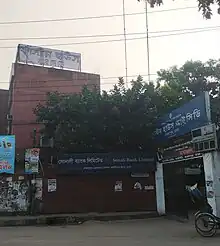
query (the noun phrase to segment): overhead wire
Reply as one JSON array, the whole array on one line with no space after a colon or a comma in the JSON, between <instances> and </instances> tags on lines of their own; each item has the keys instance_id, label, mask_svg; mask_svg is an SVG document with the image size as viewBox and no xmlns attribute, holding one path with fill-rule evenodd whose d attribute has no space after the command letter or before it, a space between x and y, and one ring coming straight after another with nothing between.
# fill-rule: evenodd
<instances>
[{"instance_id":1,"label":"overhead wire","mask_svg":"<svg viewBox=\"0 0 220 246\"><path fill-rule=\"evenodd\" d=\"M60 22L71 21L86 20L99 19L110 18L121 17L124 15L120 14L113 14L109 15L105 15L81 17L69 18L59 18L53 19L35 20L17 21L6 21L0 22L0 25L25 24L41 23L52 22ZM187 6L189 7L185 7L169 9L150 11L147 13L151 14L163 12L179 11L183 10L194 9L199 7L197 6ZM138 12L134 13L126 13L126 17L127 16L143 15L146 13L144 12Z\"/></svg>"},{"instance_id":2,"label":"overhead wire","mask_svg":"<svg viewBox=\"0 0 220 246\"><path fill-rule=\"evenodd\" d=\"M0 22L0 25L17 24L39 23L52 22L72 21L79 20L107 18L122 17L122 13L117 15L95 16L82 17L72 18L58 19L36 20L21 21L5 22ZM186 34L199 32L212 31L217 30L220 26L210 26L212 27L194 28L183 29L169 30L164 30L160 31L150 32L148 33L155 34L160 33L177 32L181 32L182 30L182 33L171 33L162 35L152 36L148 37L150 38L154 38L170 36L178 35L182 35ZM118 36L122 36L123 34L102 34L100 35L91 35L73 36L69 36L61 37L63 36L53 37L42 37L18 38L14 38L8 39L6 38L0 39L0 41L27 40L30 39L30 40L34 40L34 39L38 40L42 39L46 40L53 39L60 39L83 38L103 37ZM86 42L74 43L51 44L44 44L40 46L66 46L71 45L100 43L124 41L124 39L119 39L117 40L106 40ZM187 7L172 9L159 10L157 11L148 12L149 14L156 13L174 11L184 10L197 8L197 6L190 6L192 7ZM125 14L128 16L139 15L145 14L145 12L140 12L138 13L129 13ZM137 37L128 39L129 40L133 40L146 39L146 37ZM147 33L145 33L129 33L126 35L143 35ZM14 48L16 48L11 46L9 47L1 47L0 45L0 49ZM111 77L107 78L100 78L103 79L110 79L108 78L115 79L119 77L117 77ZM114 83L101 83L101 85L110 84L116 84ZM1 83L9 83L7 82L0 82ZM127 76L130 77L136 77L134 76ZM75 85L78 86L83 86L81 85ZM144 75L142 76L146 76L148 75Z\"/></svg>"},{"instance_id":3,"label":"overhead wire","mask_svg":"<svg viewBox=\"0 0 220 246\"><path fill-rule=\"evenodd\" d=\"M200 28L200 29L196 31L197 30L193 30L193 33L198 32L211 31L215 30L219 28L219 26L216 26L216 28L212 27L208 27L207 31L205 28ZM101 77L100 79L102 80L109 79L116 79L119 77ZM108 85L106 84L112 85L116 83L114 82L112 83L101 83L101 85ZM6 82L0 81L0 84L7 83L7 84L10 82ZM60 82L64 80L62 80L55 80L52 82L57 82L55 81ZM70 87L75 86L81 86L81 84L79 85L72 85L74 84L70 85ZM183 33L177 33L180 35L185 34L185 32ZM131 76L127 76L130 77L134 77L137 75L133 75ZM168 34L168 36L169 36L173 35L173 34ZM28 89L27 88L26 85L24 88ZM52 86L56 88L58 87L56 86ZM144 76L148 76L146 75L141 75ZM29 82L30 84L30 81L26 81ZM36 87L39 88L41 87ZM191 31L190 33L192 33ZM175 33L174 36L175 35L176 35ZM154 75L156 75L155 73Z\"/></svg>"},{"instance_id":4,"label":"overhead wire","mask_svg":"<svg viewBox=\"0 0 220 246\"><path fill-rule=\"evenodd\" d=\"M32 79L34 83L39 82L69 82L73 82L74 80L78 81L82 80L85 81L85 79L80 79L81 78L77 79L56 79L38 80ZM125 75L119 75L121 76L116 76L100 77L100 81L102 80L117 79L121 77L125 78ZM129 78L134 78L139 76L144 77L149 75L147 74L137 74L133 75L128 75ZM18 80L20 82L25 83L29 83L32 81L30 80ZM57 69L61 71L74 72L79 72L77 71L63 70L59 69ZM6 81L0 81L0 85L2 83L8 84L10 82ZM53 68L47 67L42 67L45 68L51 69ZM157 75L156 73L152 73L151 75ZM105 82L101 84L110 84ZM79 84L75 86L82 85L83 84ZM21 64L23 63L18 63ZM41 66L36 66L39 67ZM24 63L23 65L25 65ZM87 81L89 81L88 79Z\"/></svg>"},{"instance_id":5,"label":"overhead wire","mask_svg":"<svg viewBox=\"0 0 220 246\"><path fill-rule=\"evenodd\" d=\"M197 28L187 29L190 31L183 31L182 33L180 28L178 31L178 33L173 33L163 34L159 35L149 36L150 39L155 38L166 37L171 36L175 36L182 35L199 33L204 32L213 31L217 31L220 27L220 26L214 26L212 27ZM94 44L103 43L120 42L125 40L123 39L108 39L106 40L99 40L82 42L64 43L46 44L40 44L41 47L45 47L64 46L77 45ZM142 37L127 38L127 41L146 39L148 37L144 36ZM16 46L0 46L0 49L9 49L16 48Z\"/></svg>"},{"instance_id":6,"label":"overhead wire","mask_svg":"<svg viewBox=\"0 0 220 246\"><path fill-rule=\"evenodd\" d=\"M176 32L185 31L189 31L191 32L177 33L171 33L163 35L152 36L149 38L154 38L170 36L187 34L192 32L193 30L193 33L203 31L213 31L220 27L220 26L209 26L211 27L197 28L180 29L172 30L165 30L150 32L148 33L154 34L159 33ZM124 34L102 34L100 35L93 35L71 36L67 36L61 37L63 36L51 37L42 37L18 38L4 38L0 39L0 41L8 41L24 39L24 40L33 39L56 39L77 38L82 38L101 37L120 36ZM51 44L43 44L40 46L53 46L62 45L66 46L71 45L100 43L125 41L123 40L125 39L120 39L116 40L107 40L95 41L87 42L73 43ZM193 7L188 7L172 9L161 10L157 11L149 12L150 13L165 12L170 11L174 11L187 9L196 8L196 7L191 6ZM72 20L95 18L101 18L104 16L94 16L90 17L86 17L72 18L70 19ZM52 21L71 20L69 19L53 19L49 20L40 20L36 22L46 21ZM137 37L128 39L129 40L135 40L144 39L147 37ZM127 35L143 35L146 33L129 33ZM14 46L2 47L0 45L0 49L15 48ZM145 14L145 12L141 13L129 13L125 15L128 15ZM17 23L25 23L23 22L10 22L10 23L10 24ZM4 22L0 22L0 24L8 24L9 22ZM108 15L108 17L113 17L118 15ZM28 23L31 22L35 22L35 21L30 20L32 21L27 21ZM123 15L119 15L117 16L121 16Z\"/></svg>"},{"instance_id":7,"label":"overhead wire","mask_svg":"<svg viewBox=\"0 0 220 246\"><path fill-rule=\"evenodd\" d=\"M68 87L70 90L71 88L76 87L84 88L82 87L87 85L90 89L92 87L96 87L100 88L103 84L106 85L116 85L119 83L116 81L113 83L106 83L106 82L101 84L95 83L89 83L89 81L86 82L88 83L81 84L83 83L74 84L74 81L79 82L80 80L85 81L85 79L60 80L56 79L57 80L53 80L49 79L51 80L37 80L39 81L33 80L34 81L29 80L21 81L23 80L15 81L14 84L13 89L16 96L17 97L26 97L43 96L45 97L47 93L61 91L64 87L66 92ZM50 85L46 84L37 86L33 85L39 83L40 82L53 82L51 83L58 82L69 82L69 84L67 85L60 85L62 84L56 85ZM32 99L25 99L27 100L21 99L23 100L14 100L17 102L37 101L37 102L42 100L39 99L36 100ZM132 78L140 76L144 77L149 75L131 75L128 77L132 77ZM28 85L22 86L23 83L28 83ZM20 82L21 86L18 84L17 85L16 82ZM107 77L110 78L119 78L117 77ZM75 92L71 91L70 94ZM156 74L151 74L154 75ZM40 89L42 88L43 90Z\"/></svg>"},{"instance_id":8,"label":"overhead wire","mask_svg":"<svg viewBox=\"0 0 220 246\"><path fill-rule=\"evenodd\" d=\"M62 85L55 86L51 85L37 86L32 86L28 88L26 87L28 86L16 86L16 84L15 83L14 92L17 98L21 97L22 98L23 96L23 99L17 100L19 99L13 100L13 102L38 102L36 103L47 101L47 99L37 98L39 99L29 99L29 97L33 98L35 96L42 96L45 98L48 93L51 93L58 92L61 94L71 94L75 93L74 91L67 93L67 89L65 89L65 92L60 92L61 90L61 88L72 88L76 86L83 88L83 86L88 86L88 88L95 87L93 88L98 87L100 90L101 85L100 85L96 83L89 83L85 84L78 84ZM117 82L113 82L115 83L104 83L106 84L117 85ZM46 88L51 89L51 88L55 88L56 89L54 90L45 90ZM30 81L23 81L24 83L29 82L30 84ZM51 81L59 81L57 80L48 80ZM44 90L40 90L40 88L44 88ZM68 80L68 82L74 82L69 80ZM147 75L141 75L144 76L149 76ZM38 90L33 90L33 89L37 89ZM80 80L76 80L77 82ZM40 82L44 82L46 81L42 81ZM62 82L61 79L60 82ZM21 82L23 82L22 81L18 81ZM56 90L57 87L58 90ZM40 81L35 81L38 82ZM148 82L143 82L146 83ZM38 93L41 92L43 93ZM26 96L26 99L24 99L25 98Z\"/></svg>"},{"instance_id":9,"label":"overhead wire","mask_svg":"<svg viewBox=\"0 0 220 246\"><path fill-rule=\"evenodd\" d=\"M84 35L66 36L61 36L35 37L22 37L4 38L0 38L0 41L9 41L28 40L46 40L61 39L65 39L92 38L111 37L119 36L123 36L125 34L121 33L117 33L115 34L102 34ZM150 34L167 33L184 31L191 31L202 30L207 29L220 28L220 25L214 25L216 26L201 27L189 28L177 29L165 30L153 31L149 31L149 35ZM135 32L131 33L127 33L126 35L143 35L147 33L145 32Z\"/></svg>"}]
</instances>

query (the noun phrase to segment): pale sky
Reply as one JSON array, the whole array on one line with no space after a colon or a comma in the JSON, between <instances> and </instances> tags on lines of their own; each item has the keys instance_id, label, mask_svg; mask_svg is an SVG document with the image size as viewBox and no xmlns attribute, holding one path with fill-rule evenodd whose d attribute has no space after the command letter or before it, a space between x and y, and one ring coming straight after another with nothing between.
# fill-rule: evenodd
<instances>
[{"instance_id":1,"label":"pale sky","mask_svg":"<svg viewBox=\"0 0 220 246\"><path fill-rule=\"evenodd\" d=\"M55 44L61 44L85 42L103 40L111 40L123 39L123 20L122 16L111 18L70 21L37 23L25 24L5 24L2 22L68 18L72 18L93 16L116 15L122 14L122 0L113 0L109 1L105 0L40 0L36 1L28 0L1 0L0 17L0 65L1 69L0 78L0 88L8 88L11 64L15 59L16 49L17 43L23 43L31 45L48 45L48 48L54 48L82 54L82 71L100 74L103 78L101 81L103 89L109 89L117 81L117 77L125 75L124 49L124 42L113 42L86 44L58 45ZM220 58L219 52L220 34L220 16L215 13L211 20L204 20L200 12L198 14L197 2L193 0L164 0L165 4L161 7L157 7L153 9L149 9L149 28L150 36L160 36L150 39L150 73L155 74L160 68L167 68L173 65L181 65L187 60L192 59L205 61L210 58ZM128 69L128 76L139 75L147 75L147 66L146 39L140 39L127 41ZM126 28L127 34L132 33L143 33L146 31L145 26L145 14L134 15L126 16ZM166 36L160 37L167 33L161 31L185 29L211 27L215 27L215 31L207 31L182 35ZM83 38L62 38L53 40L49 39L35 40L22 40L22 38L45 37L57 36L62 37L85 35L102 35L105 34L122 34L122 36ZM126 10L126 14L144 12L144 3L139 3L135 0L125 0ZM144 37L140 35L128 35L127 38ZM195 7L181 10L178 8ZM175 11L164 11L164 10L179 9ZM9 40L13 38L20 38L20 40ZM150 77L155 80L155 75ZM15 47L13 48L2 48L4 47Z\"/></svg>"}]
</instances>

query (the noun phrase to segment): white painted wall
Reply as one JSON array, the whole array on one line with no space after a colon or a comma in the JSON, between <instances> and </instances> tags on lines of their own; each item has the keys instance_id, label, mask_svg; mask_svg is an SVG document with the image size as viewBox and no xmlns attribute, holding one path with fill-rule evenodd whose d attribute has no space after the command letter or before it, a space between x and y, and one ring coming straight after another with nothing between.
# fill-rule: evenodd
<instances>
[{"instance_id":1,"label":"white painted wall","mask_svg":"<svg viewBox=\"0 0 220 246\"><path fill-rule=\"evenodd\" d=\"M216 151L212 152L203 154L204 169L205 175L206 187L207 199L210 205L212 206L214 215L220 217L220 153L219 151Z\"/></svg>"},{"instance_id":2,"label":"white painted wall","mask_svg":"<svg viewBox=\"0 0 220 246\"><path fill-rule=\"evenodd\" d=\"M155 173L156 192L157 210L158 214L160 215L164 215L165 213L165 202L164 189L164 185L163 168L163 164L158 162L157 163L157 169Z\"/></svg>"}]
</instances>

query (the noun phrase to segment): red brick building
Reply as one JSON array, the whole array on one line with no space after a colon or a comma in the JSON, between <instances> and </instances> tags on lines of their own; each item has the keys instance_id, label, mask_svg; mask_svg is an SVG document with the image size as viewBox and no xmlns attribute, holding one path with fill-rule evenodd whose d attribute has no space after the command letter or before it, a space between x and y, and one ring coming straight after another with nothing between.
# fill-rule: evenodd
<instances>
[{"instance_id":1,"label":"red brick building","mask_svg":"<svg viewBox=\"0 0 220 246\"><path fill-rule=\"evenodd\" d=\"M10 83L9 96L9 113L12 117L11 125L9 133L16 135L16 143L17 149L29 148L33 146L33 132L36 128L38 144L39 142L39 131L42 126L36 123L36 117L33 110L40 103L46 103L47 93L50 92L57 91L61 93L79 93L84 85L87 85L91 88L95 86L99 88L100 86L100 77L99 75L73 71L42 67L24 64L15 63L12 70L12 75Z\"/></svg>"},{"instance_id":2,"label":"red brick building","mask_svg":"<svg viewBox=\"0 0 220 246\"><path fill-rule=\"evenodd\" d=\"M96 212L133 211L156 211L155 169L155 165L152 165L146 162L142 167L140 171L140 175L132 175L133 170L122 169L113 173L106 172L98 174L96 172L85 174L72 172L66 168L60 174L56 158L51 159L51 154L55 158L57 153L50 153L49 148L41 148L41 169L39 175L40 176L43 168L44 174L42 178L42 196L38 205L40 213L55 213ZM17 169L16 174L24 173L24 161L20 160L24 154L23 149L33 147L33 130L36 129L38 143L40 135L39 131L42 126L36 123L36 117L32 110L39 104L46 102L46 93L56 91L63 93L79 93L84 85L91 87L100 87L100 75L49 68L17 63L14 65L9 92L9 115L11 115L10 133L16 135L16 143L17 151L20 155L18 159ZM55 191L50 192L48 188L50 179L56 180L57 186ZM119 193L114 190L117 183L121 183L123 187ZM135 189L136 183L141 184L141 189Z\"/></svg>"},{"instance_id":3,"label":"red brick building","mask_svg":"<svg viewBox=\"0 0 220 246\"><path fill-rule=\"evenodd\" d=\"M7 120L8 104L8 90L6 90L0 89L0 135L3 135L7 133Z\"/></svg>"}]
</instances>

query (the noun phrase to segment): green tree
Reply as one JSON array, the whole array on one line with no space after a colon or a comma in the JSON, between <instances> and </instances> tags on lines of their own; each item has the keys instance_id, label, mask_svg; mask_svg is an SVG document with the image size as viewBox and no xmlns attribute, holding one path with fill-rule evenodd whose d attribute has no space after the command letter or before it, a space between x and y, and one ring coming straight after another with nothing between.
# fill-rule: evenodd
<instances>
[{"instance_id":1,"label":"green tree","mask_svg":"<svg viewBox=\"0 0 220 246\"><path fill-rule=\"evenodd\" d=\"M212 15L212 11L211 7L216 4L218 6L217 13L220 14L220 0L197 0L198 4L198 10L201 11L205 19L210 19ZM156 6L159 6L163 4L163 0L136 0L139 2L143 1L147 1L150 5L152 8Z\"/></svg>"},{"instance_id":2,"label":"green tree","mask_svg":"<svg viewBox=\"0 0 220 246\"><path fill-rule=\"evenodd\" d=\"M179 67L175 66L165 70L163 69L158 72L158 77L157 82L161 85L159 88L159 93L163 99L164 104L162 105L159 111L164 111L169 112L172 108L176 108L188 101L195 96L197 96L203 91L209 91L211 99L212 111L212 116L214 121L218 121L220 113L220 60L215 60L211 59L206 62L196 61L187 61L183 66Z\"/></svg>"},{"instance_id":3,"label":"green tree","mask_svg":"<svg viewBox=\"0 0 220 246\"><path fill-rule=\"evenodd\" d=\"M118 84L108 93L104 90L101 94L96 90L90 90L84 86L81 94L63 95L56 93L48 94L48 99L46 105L38 105L35 111L39 122L43 122L44 126L43 133L55 139L56 148L68 151L76 152L97 151L132 151L143 150L153 148L152 141L152 133L157 113L157 109L155 104L158 100L156 89L152 83L148 84L144 83L143 79L139 76L136 81L132 81L132 85L130 89L125 89L123 78L119 78Z\"/></svg>"},{"instance_id":4,"label":"green tree","mask_svg":"<svg viewBox=\"0 0 220 246\"><path fill-rule=\"evenodd\" d=\"M209 91L211 97L212 109L212 117L215 122L219 122L220 108L220 60L210 60L204 63L200 61L187 61L183 66L179 67L175 66L165 70L158 71L158 76L157 83L145 83L140 75L135 81L131 81L131 87L126 90L123 78L119 78L119 81L110 92L103 91L102 93L96 90L89 90L85 86L80 94L63 95L58 93L52 93L48 95L48 99L46 105L39 105L35 110L38 120L44 124L43 133L55 139L56 148L72 152L127 151L148 150L154 147L152 137L156 120L164 114L180 106L203 91Z\"/></svg>"}]
</instances>

